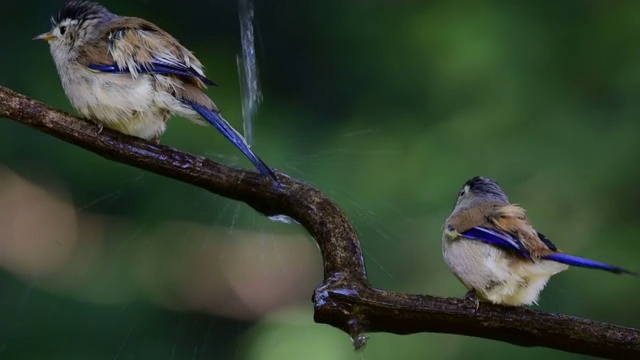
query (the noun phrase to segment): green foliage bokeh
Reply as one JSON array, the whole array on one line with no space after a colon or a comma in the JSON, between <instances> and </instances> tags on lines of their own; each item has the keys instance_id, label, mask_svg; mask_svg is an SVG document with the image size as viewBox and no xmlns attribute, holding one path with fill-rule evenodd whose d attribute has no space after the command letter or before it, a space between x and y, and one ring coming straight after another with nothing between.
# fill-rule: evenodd
<instances>
[{"instance_id":1,"label":"green foliage bokeh","mask_svg":"<svg viewBox=\"0 0 640 360\"><path fill-rule=\"evenodd\" d=\"M441 225L450 212L459 187L469 178L479 174L498 179L513 201L526 207L535 225L565 251L639 270L638 242L640 130L638 101L640 73L640 2L519 2L497 1L425 2L411 1L257 1L258 53L264 100L255 124L254 149L268 164L312 184L329 194L351 216L361 236L372 283L384 289L458 297L465 291L441 261ZM120 217L133 226L111 229L107 240L112 242L106 275L93 279L82 295L49 291L37 281L0 271L0 359L152 359L231 358L254 359L463 359L472 354L477 358L573 358L568 354L546 349L525 349L493 341L438 334L403 336L373 334L364 353L353 353L347 335L326 326L313 324L310 294L293 305L255 319L235 319L146 302L137 284L129 278L130 262L127 252L139 238L172 220L250 231L258 236L296 233L295 227L272 223L245 206L168 179L120 165L5 119L0 122L0 165L51 191L67 193L79 211ZM221 85L208 91L231 123L241 130L240 90L236 66L240 43L236 1L112 0L104 4L117 13L147 18L176 36L204 62L208 76ZM4 3L0 12L0 84L71 112L46 45L28 40L49 28L48 18L58 9L50 0ZM555 277L542 295L540 309L640 328L638 279L573 268ZM214 128L203 128L174 118L162 142L227 163L251 166ZM158 239L157 259L165 259L190 234ZM287 267L277 256L264 266ZM122 298L115 306L95 299Z\"/></svg>"}]
</instances>

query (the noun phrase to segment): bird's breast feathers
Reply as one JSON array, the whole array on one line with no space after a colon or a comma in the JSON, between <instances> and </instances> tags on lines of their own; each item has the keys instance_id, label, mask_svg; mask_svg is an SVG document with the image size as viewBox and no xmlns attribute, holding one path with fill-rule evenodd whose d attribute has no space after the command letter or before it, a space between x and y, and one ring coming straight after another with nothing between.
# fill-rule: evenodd
<instances>
[{"instance_id":1,"label":"bird's breast feathers","mask_svg":"<svg viewBox=\"0 0 640 360\"><path fill-rule=\"evenodd\" d=\"M156 90L154 79L149 75L140 76L134 79L129 74L109 74L97 73L81 65L76 65L60 73L64 90L75 109L85 117L99 121L108 127L130 135L134 135L146 139L150 139L164 131L167 111L171 106L180 106L177 100L168 94Z\"/></svg>"},{"instance_id":2,"label":"bird's breast feathers","mask_svg":"<svg viewBox=\"0 0 640 360\"><path fill-rule=\"evenodd\" d=\"M443 241L443 256L448 267L469 290L475 290L479 297L492 302L513 305L531 304L536 302L540 292L546 284L550 276L567 269L567 265L545 260L535 261L525 259L491 245L479 242L461 240L463 241Z\"/></svg>"}]
</instances>

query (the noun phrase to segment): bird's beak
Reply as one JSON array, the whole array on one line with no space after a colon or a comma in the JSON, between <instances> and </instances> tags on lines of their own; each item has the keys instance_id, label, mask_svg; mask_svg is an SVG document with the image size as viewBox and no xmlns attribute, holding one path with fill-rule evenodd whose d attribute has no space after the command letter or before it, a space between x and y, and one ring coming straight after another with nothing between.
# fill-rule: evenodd
<instances>
[{"instance_id":1,"label":"bird's beak","mask_svg":"<svg viewBox=\"0 0 640 360\"><path fill-rule=\"evenodd\" d=\"M56 38L56 36L50 33L43 33L33 38L32 40L45 40L47 41L52 40Z\"/></svg>"}]
</instances>

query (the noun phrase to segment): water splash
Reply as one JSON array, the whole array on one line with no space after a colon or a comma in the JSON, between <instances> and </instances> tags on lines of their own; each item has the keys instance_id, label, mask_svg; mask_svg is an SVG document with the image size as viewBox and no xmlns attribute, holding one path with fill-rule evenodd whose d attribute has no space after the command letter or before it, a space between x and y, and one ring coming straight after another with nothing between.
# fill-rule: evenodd
<instances>
[{"instance_id":1,"label":"water splash","mask_svg":"<svg viewBox=\"0 0 640 360\"><path fill-rule=\"evenodd\" d=\"M241 55L237 56L237 64L241 84L243 127L245 139L250 146L253 138L253 120L262 100L262 94L258 77L258 70L256 60L254 29L254 9L252 0L239 0L238 2L242 48Z\"/></svg>"},{"instance_id":2,"label":"water splash","mask_svg":"<svg viewBox=\"0 0 640 360\"><path fill-rule=\"evenodd\" d=\"M288 216L284 215L276 215L268 217L270 220L287 224L300 224L299 222L292 218Z\"/></svg>"}]
</instances>

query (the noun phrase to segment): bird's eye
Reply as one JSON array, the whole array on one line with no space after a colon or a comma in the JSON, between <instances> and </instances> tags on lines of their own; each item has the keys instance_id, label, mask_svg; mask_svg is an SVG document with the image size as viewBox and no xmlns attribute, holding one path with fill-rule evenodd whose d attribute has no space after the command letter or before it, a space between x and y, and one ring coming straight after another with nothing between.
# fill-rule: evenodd
<instances>
[{"instance_id":1,"label":"bird's eye","mask_svg":"<svg viewBox=\"0 0 640 360\"><path fill-rule=\"evenodd\" d=\"M67 27L65 26L60 26L59 30L61 35L64 35L67 29Z\"/></svg>"},{"instance_id":2,"label":"bird's eye","mask_svg":"<svg viewBox=\"0 0 640 360\"><path fill-rule=\"evenodd\" d=\"M464 188L460 190L459 193L459 197L462 197L466 192L465 188Z\"/></svg>"}]
</instances>

